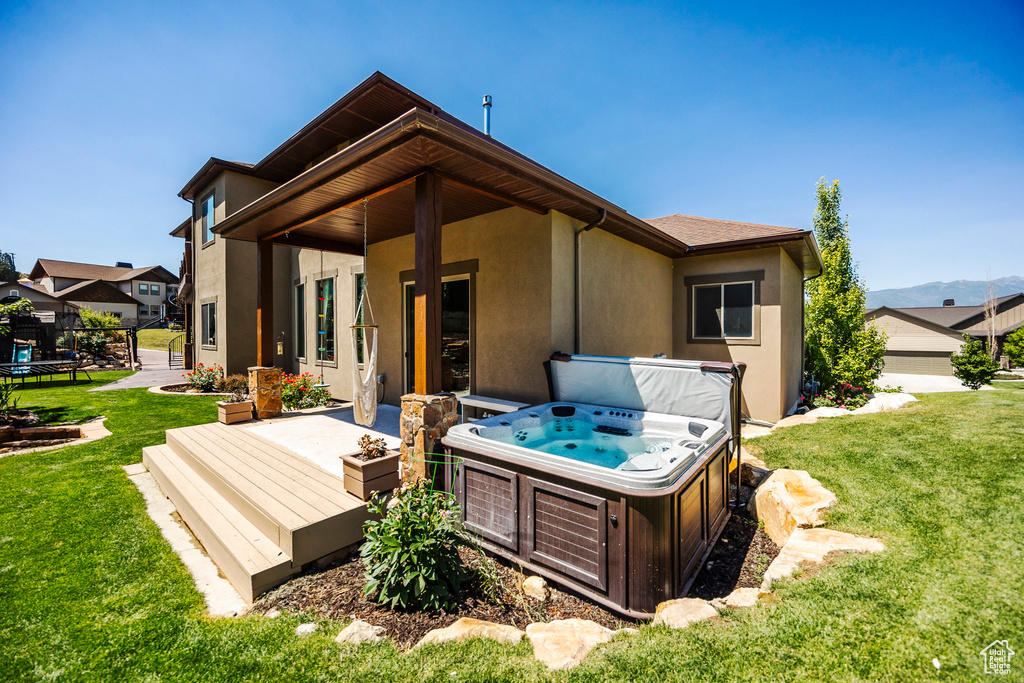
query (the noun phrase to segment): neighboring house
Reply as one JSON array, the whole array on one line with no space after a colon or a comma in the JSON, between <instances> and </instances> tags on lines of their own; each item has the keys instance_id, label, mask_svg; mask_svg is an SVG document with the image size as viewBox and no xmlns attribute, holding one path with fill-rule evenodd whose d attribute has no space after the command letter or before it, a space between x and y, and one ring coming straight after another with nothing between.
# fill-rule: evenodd
<instances>
[{"instance_id":1,"label":"neighboring house","mask_svg":"<svg viewBox=\"0 0 1024 683\"><path fill-rule=\"evenodd\" d=\"M462 391L538 403L549 399L544 363L554 351L627 356L668 356L701 360L745 362L744 412L754 418L775 421L793 408L801 393L803 285L823 268L811 231L674 215L645 222L456 119L380 73L371 76L255 165L210 158L178 194L193 204L193 215L170 233L185 240L180 289L186 308L186 362L219 363L232 373L257 364L322 375L336 398L351 398L353 353L362 360L361 340L353 341L349 331L360 289L366 283L379 331L377 372L385 376L383 401L396 405L404 392ZM366 273L363 269L364 222L367 246Z\"/></svg>"},{"instance_id":2,"label":"neighboring house","mask_svg":"<svg viewBox=\"0 0 1024 683\"><path fill-rule=\"evenodd\" d=\"M948 357L961 349L965 333L975 338L987 340L989 333L985 305L957 306L951 298L943 306L903 308L880 307L866 312L866 319L887 332L889 336L885 358L885 371L893 373L952 375L953 370ZM1024 325L1024 292L994 299L995 312L994 323L997 354L1001 353L1002 345L1007 335Z\"/></svg>"},{"instance_id":3,"label":"neighboring house","mask_svg":"<svg viewBox=\"0 0 1024 683\"><path fill-rule=\"evenodd\" d=\"M59 313L70 313L77 312L78 306L50 294L43 289L30 282L19 281L15 282L8 282L0 284L0 304L9 304L23 298L30 301L35 311L47 311Z\"/></svg>"},{"instance_id":4,"label":"neighboring house","mask_svg":"<svg viewBox=\"0 0 1024 683\"><path fill-rule=\"evenodd\" d=\"M130 263L119 263L115 266L109 266L43 259L38 259L29 276L39 288L63 300L95 310L111 313L121 318L125 325L143 324L168 316L169 308L173 309L178 287L178 279L160 265L134 269Z\"/></svg>"}]
</instances>

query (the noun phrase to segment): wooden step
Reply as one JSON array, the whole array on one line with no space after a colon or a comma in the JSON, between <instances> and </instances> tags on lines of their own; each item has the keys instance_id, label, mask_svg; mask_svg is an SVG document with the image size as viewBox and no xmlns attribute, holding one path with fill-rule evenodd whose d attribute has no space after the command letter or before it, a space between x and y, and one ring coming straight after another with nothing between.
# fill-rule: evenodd
<instances>
[{"instance_id":1,"label":"wooden step","mask_svg":"<svg viewBox=\"0 0 1024 683\"><path fill-rule=\"evenodd\" d=\"M251 523L167 445L143 448L143 462L153 475L164 494L171 500L179 514L216 564L245 600L251 603L255 597L281 583L300 569L280 547Z\"/></svg>"},{"instance_id":2,"label":"wooden step","mask_svg":"<svg viewBox=\"0 0 1024 683\"><path fill-rule=\"evenodd\" d=\"M345 491L343 480L284 447L252 434L241 425L231 426L214 423L167 431L167 445L201 477L255 526L290 556L296 565L301 565L359 541L362 537L362 524L370 517L364 502Z\"/></svg>"}]
</instances>

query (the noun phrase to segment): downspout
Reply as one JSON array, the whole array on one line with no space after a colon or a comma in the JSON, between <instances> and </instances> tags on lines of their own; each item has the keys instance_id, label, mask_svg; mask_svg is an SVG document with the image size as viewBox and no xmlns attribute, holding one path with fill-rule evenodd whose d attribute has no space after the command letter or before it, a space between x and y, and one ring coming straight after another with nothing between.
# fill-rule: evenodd
<instances>
[{"instance_id":1,"label":"downspout","mask_svg":"<svg viewBox=\"0 0 1024 683\"><path fill-rule=\"evenodd\" d=\"M607 212L603 207L597 220L580 228L575 231L574 242L574 354L580 354L580 332L581 325L580 296L580 238L581 234L599 226L603 224L607 217Z\"/></svg>"}]
</instances>

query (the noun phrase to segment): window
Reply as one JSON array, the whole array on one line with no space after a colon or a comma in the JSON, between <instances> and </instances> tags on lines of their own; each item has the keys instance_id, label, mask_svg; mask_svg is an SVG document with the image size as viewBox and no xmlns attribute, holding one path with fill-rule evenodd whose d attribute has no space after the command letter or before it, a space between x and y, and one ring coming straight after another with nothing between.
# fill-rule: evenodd
<instances>
[{"instance_id":1,"label":"window","mask_svg":"<svg viewBox=\"0 0 1024 683\"><path fill-rule=\"evenodd\" d=\"M200 209L200 216L202 232L202 243L207 244L213 240L213 235L211 231L215 221L215 193L211 192L205 198L201 200Z\"/></svg>"},{"instance_id":2,"label":"window","mask_svg":"<svg viewBox=\"0 0 1024 683\"><path fill-rule=\"evenodd\" d=\"M149 285L145 283L141 283L140 285L139 283L139 294L142 295L148 295L149 293Z\"/></svg>"},{"instance_id":3,"label":"window","mask_svg":"<svg viewBox=\"0 0 1024 683\"><path fill-rule=\"evenodd\" d=\"M296 357L300 359L305 359L306 355L305 351L306 347L305 334L306 325L305 316L305 284L299 284L295 286L295 299L294 303L295 319L295 343Z\"/></svg>"},{"instance_id":4,"label":"window","mask_svg":"<svg viewBox=\"0 0 1024 683\"><path fill-rule=\"evenodd\" d=\"M736 283L693 286L693 338L716 339L729 338L754 339L754 282L740 282Z\"/></svg>"},{"instance_id":5,"label":"window","mask_svg":"<svg viewBox=\"0 0 1024 683\"><path fill-rule=\"evenodd\" d=\"M151 284L150 287L150 295L156 296L160 296L160 284Z\"/></svg>"},{"instance_id":6,"label":"window","mask_svg":"<svg viewBox=\"0 0 1024 683\"><path fill-rule=\"evenodd\" d=\"M206 303L201 305L201 344L205 347L212 347L216 346L216 302Z\"/></svg>"},{"instance_id":7,"label":"window","mask_svg":"<svg viewBox=\"0 0 1024 683\"><path fill-rule=\"evenodd\" d=\"M145 316L149 314L148 306L146 305L140 305L139 308L139 315L141 316Z\"/></svg>"},{"instance_id":8,"label":"window","mask_svg":"<svg viewBox=\"0 0 1024 683\"><path fill-rule=\"evenodd\" d=\"M355 282L354 291L355 297L354 310L358 310L359 302L363 291L365 279L362 273L355 274ZM356 329L356 350L357 362L362 365L363 361L363 353L365 333L366 329ZM355 324L360 325L364 324L365 311L359 311Z\"/></svg>"},{"instance_id":9,"label":"window","mask_svg":"<svg viewBox=\"0 0 1024 683\"><path fill-rule=\"evenodd\" d=\"M316 308L317 316L317 361L335 363L334 278L328 278L316 281L317 304Z\"/></svg>"},{"instance_id":10,"label":"window","mask_svg":"<svg viewBox=\"0 0 1024 683\"><path fill-rule=\"evenodd\" d=\"M11 289L13 290L10 290L10 296L13 297L20 298L20 294L19 290L15 289Z\"/></svg>"}]
</instances>

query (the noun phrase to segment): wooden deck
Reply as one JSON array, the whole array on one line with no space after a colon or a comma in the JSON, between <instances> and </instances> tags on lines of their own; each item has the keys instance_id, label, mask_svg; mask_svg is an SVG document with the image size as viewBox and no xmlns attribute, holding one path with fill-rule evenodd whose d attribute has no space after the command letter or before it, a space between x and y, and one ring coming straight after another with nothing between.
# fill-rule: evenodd
<instances>
[{"instance_id":1,"label":"wooden deck","mask_svg":"<svg viewBox=\"0 0 1024 683\"><path fill-rule=\"evenodd\" d=\"M149 447L143 450L143 462L216 564L248 602L298 572L310 562L360 541L362 528L369 515L365 503L345 491L342 479L286 448L249 432L245 426L214 423L167 431L167 445Z\"/></svg>"}]
</instances>

